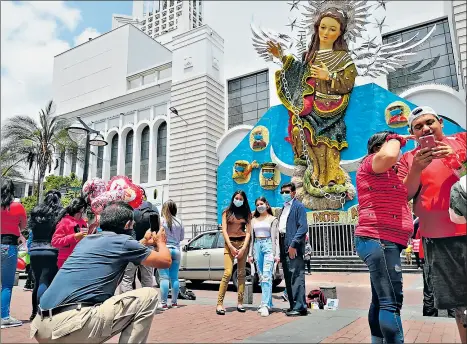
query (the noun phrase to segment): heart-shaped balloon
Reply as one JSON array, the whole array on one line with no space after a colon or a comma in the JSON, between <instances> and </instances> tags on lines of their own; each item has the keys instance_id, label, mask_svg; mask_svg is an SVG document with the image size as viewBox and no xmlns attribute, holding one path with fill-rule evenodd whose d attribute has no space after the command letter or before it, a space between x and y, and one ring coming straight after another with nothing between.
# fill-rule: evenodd
<instances>
[{"instance_id":1,"label":"heart-shaped balloon","mask_svg":"<svg viewBox=\"0 0 467 344\"><path fill-rule=\"evenodd\" d=\"M93 178L93 179L86 181L82 189L83 194L87 195L87 199L90 204L96 197L107 191L107 184L103 179L97 178Z\"/></svg>"},{"instance_id":2,"label":"heart-shaped balloon","mask_svg":"<svg viewBox=\"0 0 467 344\"><path fill-rule=\"evenodd\" d=\"M110 191L107 191L101 194L94 199L91 203L91 209L96 215L100 214L107 204L113 201L124 201L125 195L125 191L123 190L114 190Z\"/></svg>"},{"instance_id":3,"label":"heart-shaped balloon","mask_svg":"<svg viewBox=\"0 0 467 344\"><path fill-rule=\"evenodd\" d=\"M108 186L108 190L111 191L120 190L124 191L124 197L123 201L127 202L134 209L141 205L143 200L143 193L140 187L134 184L128 177L124 176L115 176L109 181Z\"/></svg>"}]
</instances>

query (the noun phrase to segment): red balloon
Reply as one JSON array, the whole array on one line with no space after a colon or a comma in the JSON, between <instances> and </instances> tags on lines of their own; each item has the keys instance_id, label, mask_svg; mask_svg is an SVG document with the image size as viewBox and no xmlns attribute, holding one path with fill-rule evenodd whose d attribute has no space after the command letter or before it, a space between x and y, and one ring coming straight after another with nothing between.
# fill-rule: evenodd
<instances>
[{"instance_id":1,"label":"red balloon","mask_svg":"<svg viewBox=\"0 0 467 344\"><path fill-rule=\"evenodd\" d=\"M141 188L133 183L128 177L124 176L115 176L109 181L107 189L110 191L122 190L124 192L124 196L123 201L127 202L134 209L141 205L143 200L143 194Z\"/></svg>"},{"instance_id":2,"label":"red balloon","mask_svg":"<svg viewBox=\"0 0 467 344\"><path fill-rule=\"evenodd\" d=\"M107 191L103 193L94 199L91 203L91 209L96 215L100 214L107 204L113 201L124 201L125 195L125 194L124 190L115 190L111 191Z\"/></svg>"},{"instance_id":3,"label":"red balloon","mask_svg":"<svg viewBox=\"0 0 467 344\"><path fill-rule=\"evenodd\" d=\"M93 200L94 199L103 193L107 190L107 183L103 180L99 178L93 178L93 179L86 181L82 189L83 193L88 195L88 202L92 202Z\"/></svg>"},{"instance_id":4,"label":"red balloon","mask_svg":"<svg viewBox=\"0 0 467 344\"><path fill-rule=\"evenodd\" d=\"M17 270L24 270L26 269L26 265L27 265L25 261L21 258L18 257L17 260Z\"/></svg>"}]
</instances>

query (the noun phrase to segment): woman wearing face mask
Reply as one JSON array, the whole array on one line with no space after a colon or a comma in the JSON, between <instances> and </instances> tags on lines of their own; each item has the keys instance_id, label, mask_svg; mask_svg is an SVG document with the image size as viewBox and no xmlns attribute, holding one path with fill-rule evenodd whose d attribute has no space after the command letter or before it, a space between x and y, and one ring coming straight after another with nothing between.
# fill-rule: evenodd
<instances>
[{"instance_id":1,"label":"woman wearing face mask","mask_svg":"<svg viewBox=\"0 0 467 344\"><path fill-rule=\"evenodd\" d=\"M275 262L279 262L279 251L278 222L277 218L273 215L271 207L265 197L260 197L255 201L256 209L251 222L252 232L252 240L254 244L250 245L249 258L251 264L255 259L260 280L262 292L261 304L258 310L261 316L266 317L273 306L272 301L272 287Z\"/></svg>"},{"instance_id":2,"label":"woman wearing face mask","mask_svg":"<svg viewBox=\"0 0 467 344\"><path fill-rule=\"evenodd\" d=\"M69 257L80 240L83 239L87 232L87 224L83 217L84 212L86 211L87 206L86 199L79 197L72 200L70 204L64 209L60 213L55 222L56 223L55 230L52 239L52 246L58 249L58 256L57 265L59 269L61 268L68 257Z\"/></svg>"},{"instance_id":3,"label":"woman wearing face mask","mask_svg":"<svg viewBox=\"0 0 467 344\"><path fill-rule=\"evenodd\" d=\"M401 250L406 246L413 230L412 215L407 202L407 189L397 175L393 168L400 156L400 150L412 136L403 136L387 131L374 134L368 141L368 155L363 160L357 172L356 180L359 199L359 219L355 234L355 244L357 253L369 268L372 293L368 319L373 343L403 343L404 337L400 315L403 297L402 288Z\"/></svg>"},{"instance_id":4,"label":"woman wearing face mask","mask_svg":"<svg viewBox=\"0 0 467 344\"><path fill-rule=\"evenodd\" d=\"M233 194L230 205L222 214L222 233L225 241L224 256L224 274L220 286L218 297L216 312L219 315L225 315L225 311L223 305L225 295L232 273L234 260L237 259L238 295L237 311L242 312L246 311L243 305L243 300L245 284L245 268L247 256L247 252L249 243L251 230L250 231L251 212L245 192L240 189Z\"/></svg>"}]
</instances>

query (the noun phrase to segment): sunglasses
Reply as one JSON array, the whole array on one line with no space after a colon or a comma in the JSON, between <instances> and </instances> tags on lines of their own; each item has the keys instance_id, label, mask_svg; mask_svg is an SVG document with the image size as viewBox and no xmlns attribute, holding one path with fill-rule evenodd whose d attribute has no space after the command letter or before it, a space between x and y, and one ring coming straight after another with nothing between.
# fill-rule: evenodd
<instances>
[{"instance_id":1,"label":"sunglasses","mask_svg":"<svg viewBox=\"0 0 467 344\"><path fill-rule=\"evenodd\" d=\"M286 191L280 191L280 194L289 194L292 192L288 190L284 190Z\"/></svg>"},{"instance_id":2,"label":"sunglasses","mask_svg":"<svg viewBox=\"0 0 467 344\"><path fill-rule=\"evenodd\" d=\"M422 112L423 110L423 108L419 108L415 110L411 113L414 115L414 116Z\"/></svg>"}]
</instances>

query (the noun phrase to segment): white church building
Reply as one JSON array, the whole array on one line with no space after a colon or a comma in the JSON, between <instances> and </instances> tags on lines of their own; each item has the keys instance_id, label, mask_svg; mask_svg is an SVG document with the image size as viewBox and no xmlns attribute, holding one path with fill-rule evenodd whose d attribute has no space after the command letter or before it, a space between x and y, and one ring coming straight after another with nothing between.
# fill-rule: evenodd
<instances>
[{"instance_id":1,"label":"white church building","mask_svg":"<svg viewBox=\"0 0 467 344\"><path fill-rule=\"evenodd\" d=\"M56 103L58 115L70 119L79 117L92 128L101 132L108 145L104 147L91 147L89 178L98 177L107 180L116 175L127 175L137 184L145 188L149 200L159 206L169 198L178 204L180 215L186 226L197 224L216 224L216 143L224 131L223 39L207 26L200 26L172 37L170 50L131 24L124 24L107 33L56 56L54 60L53 98ZM64 162L53 172L62 176L74 172L80 177L83 170L72 151L67 153Z\"/></svg>"}]
</instances>

